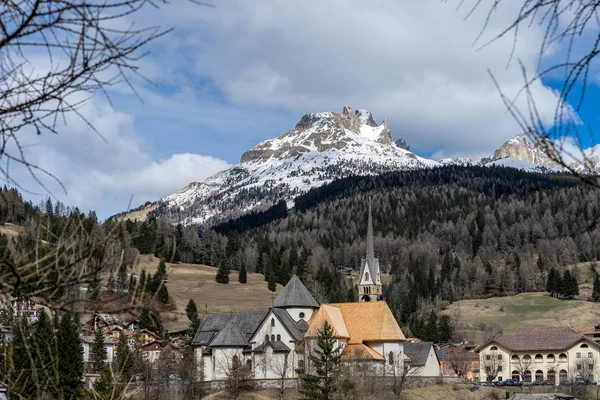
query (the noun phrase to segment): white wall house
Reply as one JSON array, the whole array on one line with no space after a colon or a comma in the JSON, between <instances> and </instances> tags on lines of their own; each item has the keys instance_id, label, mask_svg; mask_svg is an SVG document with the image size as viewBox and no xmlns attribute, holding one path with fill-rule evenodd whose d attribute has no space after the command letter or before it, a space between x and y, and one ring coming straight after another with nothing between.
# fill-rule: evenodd
<instances>
[{"instance_id":1,"label":"white wall house","mask_svg":"<svg viewBox=\"0 0 600 400\"><path fill-rule=\"evenodd\" d=\"M95 340L94 336L81 336L81 338L83 349L83 355L84 363L88 363L93 362L91 355L91 350L93 346ZM112 363L114 359L115 351L115 342L112 338L105 337L105 345L107 353L107 362Z\"/></svg>"},{"instance_id":2,"label":"white wall house","mask_svg":"<svg viewBox=\"0 0 600 400\"><path fill-rule=\"evenodd\" d=\"M407 358L408 369L407 373L412 376L429 377L437 377L441 376L440 367L440 363L432 342L420 342L414 343L410 342L408 343L404 343L404 351Z\"/></svg>"},{"instance_id":3,"label":"white wall house","mask_svg":"<svg viewBox=\"0 0 600 400\"><path fill-rule=\"evenodd\" d=\"M532 328L519 328L497 338L490 340L478 348L481 376L481 380L498 381L509 379L517 379L521 381L550 381L556 384L573 379L596 380L600 378L599 358L600 351L597 343L568 327L536 327Z\"/></svg>"}]
</instances>

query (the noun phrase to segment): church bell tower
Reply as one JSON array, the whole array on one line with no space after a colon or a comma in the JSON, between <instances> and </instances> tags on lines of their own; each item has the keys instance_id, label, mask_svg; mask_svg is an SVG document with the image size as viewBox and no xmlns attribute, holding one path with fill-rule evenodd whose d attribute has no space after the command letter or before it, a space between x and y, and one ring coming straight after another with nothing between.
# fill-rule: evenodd
<instances>
[{"instance_id":1,"label":"church bell tower","mask_svg":"<svg viewBox=\"0 0 600 400\"><path fill-rule=\"evenodd\" d=\"M382 288L380 272L379 261L374 255L374 253L372 219L371 204L371 198L369 198L368 213L367 247L366 256L361 262L361 268L358 287L358 296L360 302L367 301L375 301L382 300Z\"/></svg>"}]
</instances>

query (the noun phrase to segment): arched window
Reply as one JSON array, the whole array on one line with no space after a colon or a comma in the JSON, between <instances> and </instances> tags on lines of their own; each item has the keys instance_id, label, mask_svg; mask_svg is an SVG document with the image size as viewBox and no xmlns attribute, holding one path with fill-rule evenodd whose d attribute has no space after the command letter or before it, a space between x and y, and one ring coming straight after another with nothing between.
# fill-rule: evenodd
<instances>
[{"instance_id":1,"label":"arched window","mask_svg":"<svg viewBox=\"0 0 600 400\"><path fill-rule=\"evenodd\" d=\"M239 362L239 357L236 355L234 355L232 361L234 365L238 364Z\"/></svg>"},{"instance_id":2,"label":"arched window","mask_svg":"<svg viewBox=\"0 0 600 400\"><path fill-rule=\"evenodd\" d=\"M511 361L514 363L518 363L519 361L519 356L515 354L515 356L514 354L511 358Z\"/></svg>"},{"instance_id":3,"label":"arched window","mask_svg":"<svg viewBox=\"0 0 600 400\"><path fill-rule=\"evenodd\" d=\"M543 356L541 354L537 354L535 357L535 362L538 363L542 363L543 361Z\"/></svg>"},{"instance_id":4,"label":"arched window","mask_svg":"<svg viewBox=\"0 0 600 400\"><path fill-rule=\"evenodd\" d=\"M535 374L535 381L540 382L544 380L543 371L541 370L537 370Z\"/></svg>"},{"instance_id":5,"label":"arched window","mask_svg":"<svg viewBox=\"0 0 600 400\"><path fill-rule=\"evenodd\" d=\"M565 369L561 369L559 373L559 383L560 383L564 382L568 380L568 373Z\"/></svg>"},{"instance_id":6,"label":"arched window","mask_svg":"<svg viewBox=\"0 0 600 400\"><path fill-rule=\"evenodd\" d=\"M369 273L367 272L365 272L365 280L369 280Z\"/></svg>"},{"instance_id":7,"label":"arched window","mask_svg":"<svg viewBox=\"0 0 600 400\"><path fill-rule=\"evenodd\" d=\"M551 363L555 362L555 358L554 354L549 354L547 357L547 361L549 362L553 362Z\"/></svg>"},{"instance_id":8,"label":"arched window","mask_svg":"<svg viewBox=\"0 0 600 400\"><path fill-rule=\"evenodd\" d=\"M556 374L554 370L549 370L547 373L547 380L551 382L552 384L556 384Z\"/></svg>"},{"instance_id":9,"label":"arched window","mask_svg":"<svg viewBox=\"0 0 600 400\"><path fill-rule=\"evenodd\" d=\"M525 361L529 361L530 362L531 360L531 356L527 354L523 356L523 360Z\"/></svg>"},{"instance_id":10,"label":"arched window","mask_svg":"<svg viewBox=\"0 0 600 400\"><path fill-rule=\"evenodd\" d=\"M277 341L281 341L281 335L279 334L277 334Z\"/></svg>"},{"instance_id":11,"label":"arched window","mask_svg":"<svg viewBox=\"0 0 600 400\"><path fill-rule=\"evenodd\" d=\"M268 342L269 340L269 335L265 335L265 342Z\"/></svg>"},{"instance_id":12,"label":"arched window","mask_svg":"<svg viewBox=\"0 0 600 400\"><path fill-rule=\"evenodd\" d=\"M582 348L587 348L590 347L586 344L583 344L579 347Z\"/></svg>"},{"instance_id":13,"label":"arched window","mask_svg":"<svg viewBox=\"0 0 600 400\"><path fill-rule=\"evenodd\" d=\"M394 355L392 351L390 351L389 354L389 363L391 366L394 362Z\"/></svg>"},{"instance_id":14,"label":"arched window","mask_svg":"<svg viewBox=\"0 0 600 400\"><path fill-rule=\"evenodd\" d=\"M512 372L512 379L515 380L520 381L520 376L519 371L515 370L514 370Z\"/></svg>"},{"instance_id":15,"label":"arched window","mask_svg":"<svg viewBox=\"0 0 600 400\"><path fill-rule=\"evenodd\" d=\"M499 349L495 346L492 346L490 349L490 351L496 351Z\"/></svg>"},{"instance_id":16,"label":"arched window","mask_svg":"<svg viewBox=\"0 0 600 400\"><path fill-rule=\"evenodd\" d=\"M274 327L275 325L275 320L273 317L271 320L271 327Z\"/></svg>"},{"instance_id":17,"label":"arched window","mask_svg":"<svg viewBox=\"0 0 600 400\"><path fill-rule=\"evenodd\" d=\"M523 381L526 382L531 382L532 380L532 375L531 371L527 370L524 372Z\"/></svg>"},{"instance_id":18,"label":"arched window","mask_svg":"<svg viewBox=\"0 0 600 400\"><path fill-rule=\"evenodd\" d=\"M271 341L275 341L275 336L273 333L271 336Z\"/></svg>"},{"instance_id":19,"label":"arched window","mask_svg":"<svg viewBox=\"0 0 600 400\"><path fill-rule=\"evenodd\" d=\"M567 355L563 353L559 355L559 362L567 362Z\"/></svg>"},{"instance_id":20,"label":"arched window","mask_svg":"<svg viewBox=\"0 0 600 400\"><path fill-rule=\"evenodd\" d=\"M249 358L246 362L246 364L250 371L252 370L252 360L250 359Z\"/></svg>"}]
</instances>

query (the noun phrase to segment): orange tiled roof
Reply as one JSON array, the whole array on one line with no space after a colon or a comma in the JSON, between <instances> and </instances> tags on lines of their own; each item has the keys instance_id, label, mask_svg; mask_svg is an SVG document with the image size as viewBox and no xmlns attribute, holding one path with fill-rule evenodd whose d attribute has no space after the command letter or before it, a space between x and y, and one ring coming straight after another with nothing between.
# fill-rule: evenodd
<instances>
[{"instance_id":1,"label":"orange tiled roof","mask_svg":"<svg viewBox=\"0 0 600 400\"><path fill-rule=\"evenodd\" d=\"M386 303L382 301L376 302L362 302L340 303L326 305L322 305L320 309L313 314L309 322L309 328L305 336L308 337L314 337L318 336L318 331L326 319L333 326L337 337L348 338L348 344L361 344L365 342L398 341L404 341L406 339L389 308Z\"/></svg>"},{"instance_id":2,"label":"orange tiled roof","mask_svg":"<svg viewBox=\"0 0 600 400\"><path fill-rule=\"evenodd\" d=\"M318 337L319 332L326 320L333 328L335 337L342 338L348 338L350 337L343 317L341 311L338 307L333 307L330 305L323 304L317 311L312 314L308 324L310 325L304 337Z\"/></svg>"},{"instance_id":3,"label":"orange tiled roof","mask_svg":"<svg viewBox=\"0 0 600 400\"><path fill-rule=\"evenodd\" d=\"M342 353L343 359L352 360L370 360L385 361L385 358L375 350L363 344L350 344L345 347Z\"/></svg>"}]
</instances>

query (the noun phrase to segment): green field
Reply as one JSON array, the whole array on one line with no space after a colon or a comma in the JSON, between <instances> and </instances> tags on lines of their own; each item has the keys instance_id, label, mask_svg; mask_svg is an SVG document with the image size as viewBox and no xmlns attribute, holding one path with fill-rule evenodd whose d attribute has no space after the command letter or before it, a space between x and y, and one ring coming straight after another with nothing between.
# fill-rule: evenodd
<instances>
[{"instance_id":1,"label":"green field","mask_svg":"<svg viewBox=\"0 0 600 400\"><path fill-rule=\"evenodd\" d=\"M577 330L600 323L600 304L579 300L561 300L551 297L545 293L524 293L516 296L512 296L473 300L463 300L452 304L441 313L449 315L455 320L455 324L463 331L467 339L476 343L482 343L487 335L485 329L495 326L500 327L504 333L519 327L548 326L568 326Z\"/></svg>"}]
</instances>

